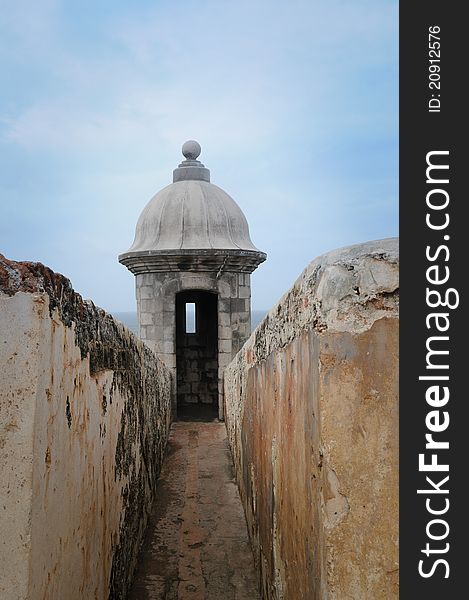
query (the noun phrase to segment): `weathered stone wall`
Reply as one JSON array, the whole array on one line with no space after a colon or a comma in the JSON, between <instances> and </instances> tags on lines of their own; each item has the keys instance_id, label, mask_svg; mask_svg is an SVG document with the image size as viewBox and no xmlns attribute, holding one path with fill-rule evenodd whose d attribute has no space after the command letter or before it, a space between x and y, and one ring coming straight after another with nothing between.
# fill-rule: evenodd
<instances>
[{"instance_id":1,"label":"weathered stone wall","mask_svg":"<svg viewBox=\"0 0 469 600\"><path fill-rule=\"evenodd\" d=\"M178 417L187 406L198 407L210 407L213 411L213 416L218 416L218 308L217 295L213 293L196 291L178 293L176 301L176 360ZM194 317L194 332L186 332L186 319L185 310L186 302L196 302L196 309Z\"/></svg>"},{"instance_id":2,"label":"weathered stone wall","mask_svg":"<svg viewBox=\"0 0 469 600\"><path fill-rule=\"evenodd\" d=\"M150 508L170 426L170 373L148 348L121 324L74 292L68 280L37 263L15 263L0 257L0 522L0 597L4 600L65 599L69 600L125 598L135 564Z\"/></svg>"},{"instance_id":3,"label":"weathered stone wall","mask_svg":"<svg viewBox=\"0 0 469 600\"><path fill-rule=\"evenodd\" d=\"M218 376L219 398L219 417L223 420L223 372L250 335L250 295L250 274L241 272L211 272L171 271L163 272L136 274L136 292L140 338L159 356L172 372L174 385L176 381L176 293L191 290L209 291L218 294ZM173 389L173 416L177 415L177 393Z\"/></svg>"},{"instance_id":4,"label":"weathered stone wall","mask_svg":"<svg viewBox=\"0 0 469 600\"><path fill-rule=\"evenodd\" d=\"M225 371L225 418L239 487L260 572L264 598L279 600L377 600L398 598L398 241L392 238L334 251L313 261L290 290L269 313Z\"/></svg>"}]
</instances>

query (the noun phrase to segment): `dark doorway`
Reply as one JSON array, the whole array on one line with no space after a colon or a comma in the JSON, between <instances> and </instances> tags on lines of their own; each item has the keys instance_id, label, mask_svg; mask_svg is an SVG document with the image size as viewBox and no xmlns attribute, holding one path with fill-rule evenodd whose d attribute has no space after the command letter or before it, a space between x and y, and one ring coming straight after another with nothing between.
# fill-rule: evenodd
<instances>
[{"instance_id":1,"label":"dark doorway","mask_svg":"<svg viewBox=\"0 0 469 600\"><path fill-rule=\"evenodd\" d=\"M176 297L176 356L177 378L177 417L182 420L209 421L218 418L218 333L217 294L203 291L194 291L179 292Z\"/></svg>"}]
</instances>

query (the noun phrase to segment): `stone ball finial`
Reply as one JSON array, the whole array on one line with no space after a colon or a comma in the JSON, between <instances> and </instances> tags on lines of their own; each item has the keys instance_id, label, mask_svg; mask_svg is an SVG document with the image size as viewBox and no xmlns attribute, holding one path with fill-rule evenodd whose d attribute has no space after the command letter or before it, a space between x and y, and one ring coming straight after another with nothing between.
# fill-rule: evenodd
<instances>
[{"instance_id":1,"label":"stone ball finial","mask_svg":"<svg viewBox=\"0 0 469 600\"><path fill-rule=\"evenodd\" d=\"M182 153L187 160L196 160L201 152L201 148L200 144L196 141L192 140L188 140L183 144L182 149Z\"/></svg>"}]
</instances>

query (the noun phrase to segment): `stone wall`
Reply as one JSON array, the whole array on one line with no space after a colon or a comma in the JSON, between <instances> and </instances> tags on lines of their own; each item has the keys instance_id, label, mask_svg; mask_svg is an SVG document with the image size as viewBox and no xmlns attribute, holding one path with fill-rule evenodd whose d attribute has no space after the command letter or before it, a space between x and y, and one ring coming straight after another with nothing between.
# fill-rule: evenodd
<instances>
[{"instance_id":1,"label":"stone wall","mask_svg":"<svg viewBox=\"0 0 469 600\"><path fill-rule=\"evenodd\" d=\"M180 417L186 408L209 408L212 412L214 417L218 417L218 308L217 295L210 292L190 291L178 293L176 300L176 355L178 416ZM188 332L186 325L186 302L191 302L195 304L193 331Z\"/></svg>"},{"instance_id":2,"label":"stone wall","mask_svg":"<svg viewBox=\"0 0 469 600\"><path fill-rule=\"evenodd\" d=\"M283 600L371 600L398 598L398 244L396 238L354 246L329 253L313 261L254 332L225 372L225 418L240 491L259 569L264 599Z\"/></svg>"},{"instance_id":3,"label":"stone wall","mask_svg":"<svg viewBox=\"0 0 469 600\"><path fill-rule=\"evenodd\" d=\"M136 294L140 337L163 361L173 374L173 380L176 384L176 295L180 292L192 290L208 291L218 294L218 376L219 398L219 417L223 420L223 371L250 335L250 273L194 271L172 271L170 272L140 273L136 275ZM173 389L173 416L177 415L177 393Z\"/></svg>"},{"instance_id":4,"label":"stone wall","mask_svg":"<svg viewBox=\"0 0 469 600\"><path fill-rule=\"evenodd\" d=\"M170 373L148 348L121 324L74 292L69 281L38 263L15 263L0 257L0 521L0 596L2 600L83 599L124 599L129 586L154 494L155 484L162 461L170 423Z\"/></svg>"}]
</instances>

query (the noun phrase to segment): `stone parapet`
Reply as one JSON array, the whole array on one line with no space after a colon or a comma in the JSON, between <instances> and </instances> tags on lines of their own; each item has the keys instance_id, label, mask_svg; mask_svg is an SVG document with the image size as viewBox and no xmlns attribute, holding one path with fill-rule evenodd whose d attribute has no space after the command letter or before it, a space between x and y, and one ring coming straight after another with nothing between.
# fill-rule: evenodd
<instances>
[{"instance_id":1,"label":"stone parapet","mask_svg":"<svg viewBox=\"0 0 469 600\"><path fill-rule=\"evenodd\" d=\"M126 598L150 509L154 499L155 485L163 458L171 419L170 396L171 374L147 346L108 314L74 292L69 280L38 263L17 263L0 256L0 449L0 520L0 595L3 600L62 598L81 600L85 598Z\"/></svg>"},{"instance_id":2,"label":"stone parapet","mask_svg":"<svg viewBox=\"0 0 469 600\"><path fill-rule=\"evenodd\" d=\"M397 239L387 239L337 250L315 259L255 330L224 373L225 419L239 488L260 573L263 597L270 600L344 600L348 598L386 600L398 598L398 350L399 260Z\"/></svg>"}]
</instances>

